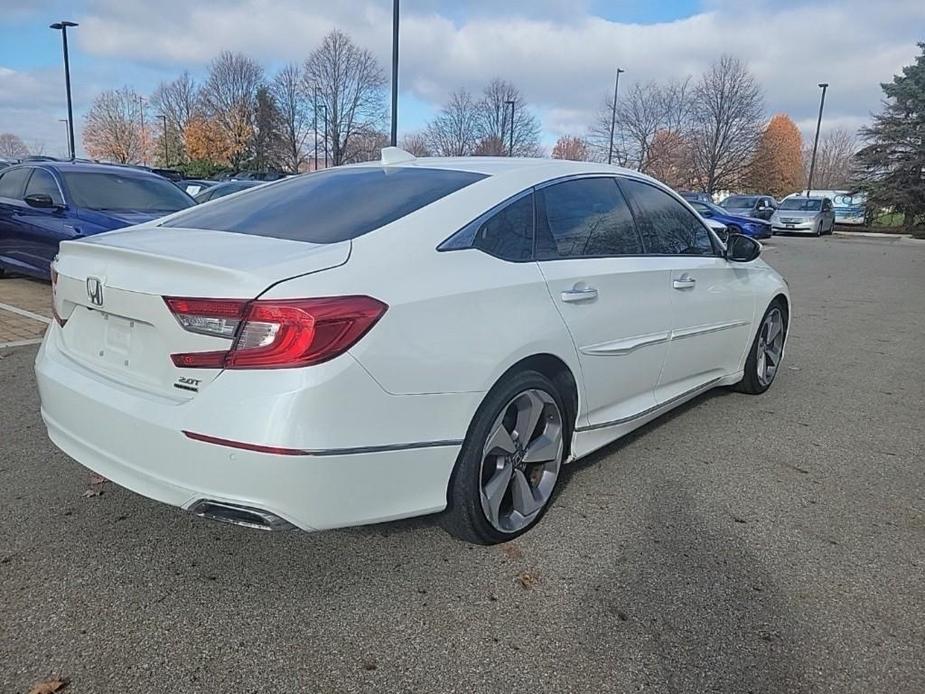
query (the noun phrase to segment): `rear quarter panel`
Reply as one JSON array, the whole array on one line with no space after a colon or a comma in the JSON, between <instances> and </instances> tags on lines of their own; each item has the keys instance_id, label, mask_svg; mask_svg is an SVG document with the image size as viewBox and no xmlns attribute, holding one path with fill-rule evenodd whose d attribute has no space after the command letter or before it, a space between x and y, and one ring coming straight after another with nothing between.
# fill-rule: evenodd
<instances>
[{"instance_id":1,"label":"rear quarter panel","mask_svg":"<svg viewBox=\"0 0 925 694\"><path fill-rule=\"evenodd\" d=\"M513 263L500 260L476 250L438 252L432 248L410 253L395 247L390 253L357 242L348 264L333 271L289 280L272 288L265 297L304 297L361 294L372 296L389 304L388 312L350 352L382 387L392 394L413 394L487 391L509 367L525 357L542 353L554 354L565 362L579 383L580 375L572 342L552 302L543 277L535 263Z\"/></svg>"}]
</instances>

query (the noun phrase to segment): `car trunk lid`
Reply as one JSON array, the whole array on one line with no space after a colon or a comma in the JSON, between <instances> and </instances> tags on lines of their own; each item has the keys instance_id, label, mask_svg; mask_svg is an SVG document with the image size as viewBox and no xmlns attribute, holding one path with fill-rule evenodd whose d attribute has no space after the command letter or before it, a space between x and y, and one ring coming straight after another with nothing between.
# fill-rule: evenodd
<instances>
[{"instance_id":1,"label":"car trunk lid","mask_svg":"<svg viewBox=\"0 0 925 694\"><path fill-rule=\"evenodd\" d=\"M190 229L142 227L103 234L76 242L63 242L55 264L54 309L65 322L60 335L62 351L86 367L123 384L179 399L193 397L219 374L221 369L181 368L172 363L171 354L187 352L231 349L231 339L184 330L164 300L166 296L178 297L254 299L279 281L343 265L349 257L350 242L323 245L233 233Z\"/></svg>"}]
</instances>

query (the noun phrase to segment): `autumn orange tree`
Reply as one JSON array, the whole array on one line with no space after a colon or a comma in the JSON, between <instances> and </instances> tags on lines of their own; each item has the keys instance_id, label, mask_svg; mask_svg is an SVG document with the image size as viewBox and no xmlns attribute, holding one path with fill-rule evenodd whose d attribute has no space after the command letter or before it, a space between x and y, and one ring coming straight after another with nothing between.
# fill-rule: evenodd
<instances>
[{"instance_id":1,"label":"autumn orange tree","mask_svg":"<svg viewBox=\"0 0 925 694\"><path fill-rule=\"evenodd\" d=\"M187 154L190 160L208 168L216 170L230 166L235 152L235 146L233 142L227 135L226 131L214 120L201 117L193 117L187 125L184 135ZM207 171L202 175L208 175L212 171Z\"/></svg>"},{"instance_id":2,"label":"autumn orange tree","mask_svg":"<svg viewBox=\"0 0 925 694\"><path fill-rule=\"evenodd\" d=\"M575 161L588 161L590 154L588 144L583 138L575 136L563 135L557 140L552 151L552 158Z\"/></svg>"},{"instance_id":3,"label":"autumn orange tree","mask_svg":"<svg viewBox=\"0 0 925 694\"><path fill-rule=\"evenodd\" d=\"M780 198L799 190L802 185L802 135L794 122L787 114L776 114L770 120L760 136L757 147L746 174L746 182L749 189L757 193L768 194Z\"/></svg>"}]
</instances>

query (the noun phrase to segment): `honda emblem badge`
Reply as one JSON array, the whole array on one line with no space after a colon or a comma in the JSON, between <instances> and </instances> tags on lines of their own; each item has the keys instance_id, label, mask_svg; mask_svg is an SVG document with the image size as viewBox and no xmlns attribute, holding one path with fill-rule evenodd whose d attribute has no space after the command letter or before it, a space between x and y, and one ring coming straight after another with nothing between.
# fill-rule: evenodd
<instances>
[{"instance_id":1,"label":"honda emblem badge","mask_svg":"<svg viewBox=\"0 0 925 694\"><path fill-rule=\"evenodd\" d=\"M99 306L103 306L103 283L99 278L91 276L87 278L86 284L87 288L87 294L89 299L93 305Z\"/></svg>"}]
</instances>

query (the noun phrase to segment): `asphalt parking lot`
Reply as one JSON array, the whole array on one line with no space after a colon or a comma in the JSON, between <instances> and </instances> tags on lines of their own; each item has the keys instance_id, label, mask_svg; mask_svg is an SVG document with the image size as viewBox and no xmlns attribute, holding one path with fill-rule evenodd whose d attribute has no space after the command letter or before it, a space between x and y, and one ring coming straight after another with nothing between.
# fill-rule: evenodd
<instances>
[{"instance_id":1,"label":"asphalt parking lot","mask_svg":"<svg viewBox=\"0 0 925 694\"><path fill-rule=\"evenodd\" d=\"M925 242L775 237L764 256L790 280L796 312L783 371L771 391L759 398L716 390L569 469L554 506L536 529L510 545L481 549L452 540L430 518L318 534L258 532L204 521L105 483L94 485L87 471L60 453L45 438L32 371L35 345L0 349L0 582L0 692L26 692L35 681L54 674L71 679L65 692L632 692L925 692L925 361L917 356L925 339Z\"/></svg>"}]
</instances>

